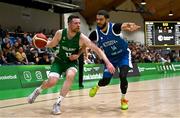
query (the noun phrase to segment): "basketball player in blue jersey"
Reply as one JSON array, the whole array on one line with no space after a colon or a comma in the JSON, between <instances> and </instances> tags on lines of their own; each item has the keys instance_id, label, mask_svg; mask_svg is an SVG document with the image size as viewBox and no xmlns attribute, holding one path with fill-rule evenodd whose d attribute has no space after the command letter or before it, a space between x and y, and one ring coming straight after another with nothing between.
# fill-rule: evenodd
<instances>
[{"instance_id":1,"label":"basketball player in blue jersey","mask_svg":"<svg viewBox=\"0 0 180 118\"><path fill-rule=\"evenodd\" d=\"M120 84L120 88L122 93L121 104L121 109L124 110L128 109L128 101L125 97L125 95L127 91L128 86L127 75L130 68L132 68L131 57L131 53L129 49L128 48L128 43L123 39L121 34L121 30L130 31L135 31L141 27L139 26L134 23L112 24L114 23L109 22L109 15L106 10L101 10L97 12L96 18L97 26L96 31L91 32L91 33L89 36L89 37L92 41L97 43L97 44L105 53L107 57L114 66L115 67L119 68L120 72L119 75L121 83ZM113 74L109 72L107 68L105 67L103 75L103 78L99 80L98 84L94 86L94 87L90 89L89 94L90 97L94 97L100 87L105 86L109 84Z\"/></svg>"}]
</instances>

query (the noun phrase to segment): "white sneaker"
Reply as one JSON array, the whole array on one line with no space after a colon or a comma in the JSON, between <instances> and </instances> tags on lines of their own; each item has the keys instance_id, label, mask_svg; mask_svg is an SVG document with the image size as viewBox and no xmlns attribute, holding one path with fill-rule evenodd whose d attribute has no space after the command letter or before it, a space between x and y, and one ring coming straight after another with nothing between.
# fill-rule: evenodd
<instances>
[{"instance_id":1,"label":"white sneaker","mask_svg":"<svg viewBox=\"0 0 180 118\"><path fill-rule=\"evenodd\" d=\"M39 89L40 88L36 88L28 97L28 103L32 104L32 102L33 104L37 96L41 93Z\"/></svg>"},{"instance_id":2,"label":"white sneaker","mask_svg":"<svg viewBox=\"0 0 180 118\"><path fill-rule=\"evenodd\" d=\"M56 103L53 105L53 109L52 112L54 115L58 115L61 114L60 105L60 103Z\"/></svg>"}]
</instances>

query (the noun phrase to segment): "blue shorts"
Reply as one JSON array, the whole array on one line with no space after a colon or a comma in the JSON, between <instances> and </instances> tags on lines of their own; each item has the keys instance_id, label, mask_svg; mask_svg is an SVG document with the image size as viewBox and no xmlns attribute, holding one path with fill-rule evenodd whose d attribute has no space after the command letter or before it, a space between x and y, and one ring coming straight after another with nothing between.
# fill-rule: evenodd
<instances>
[{"instance_id":1,"label":"blue shorts","mask_svg":"<svg viewBox=\"0 0 180 118\"><path fill-rule=\"evenodd\" d=\"M114 61L112 60L111 62L115 68L119 68L119 69L123 66L125 65L130 67L128 68L133 68L131 60L131 53L129 49L128 51L130 52L124 55L120 57L122 58L117 59L119 60ZM111 74L108 70L106 66L105 66L103 74L103 78L110 78L114 75L112 74Z\"/></svg>"}]
</instances>

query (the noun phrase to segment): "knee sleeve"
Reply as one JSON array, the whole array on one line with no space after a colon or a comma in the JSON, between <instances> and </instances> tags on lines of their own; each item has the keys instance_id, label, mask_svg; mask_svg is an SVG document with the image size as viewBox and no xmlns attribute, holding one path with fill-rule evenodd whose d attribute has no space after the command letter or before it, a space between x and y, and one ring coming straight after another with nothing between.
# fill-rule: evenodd
<instances>
[{"instance_id":1,"label":"knee sleeve","mask_svg":"<svg viewBox=\"0 0 180 118\"><path fill-rule=\"evenodd\" d=\"M109 84L111 79L112 78L102 78L104 79L100 79L98 83L98 86L105 86Z\"/></svg>"}]
</instances>

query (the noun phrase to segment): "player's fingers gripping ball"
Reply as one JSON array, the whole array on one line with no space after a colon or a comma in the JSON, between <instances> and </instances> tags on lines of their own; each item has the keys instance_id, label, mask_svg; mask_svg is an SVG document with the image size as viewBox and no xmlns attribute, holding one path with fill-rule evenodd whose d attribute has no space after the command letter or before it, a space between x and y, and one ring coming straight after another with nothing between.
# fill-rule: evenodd
<instances>
[{"instance_id":1,"label":"player's fingers gripping ball","mask_svg":"<svg viewBox=\"0 0 180 118\"><path fill-rule=\"evenodd\" d=\"M46 46L48 39L43 33L37 33L33 38L33 45L37 48L44 48Z\"/></svg>"}]
</instances>

